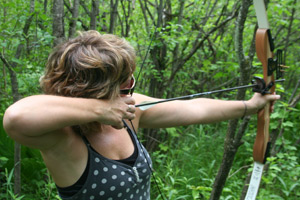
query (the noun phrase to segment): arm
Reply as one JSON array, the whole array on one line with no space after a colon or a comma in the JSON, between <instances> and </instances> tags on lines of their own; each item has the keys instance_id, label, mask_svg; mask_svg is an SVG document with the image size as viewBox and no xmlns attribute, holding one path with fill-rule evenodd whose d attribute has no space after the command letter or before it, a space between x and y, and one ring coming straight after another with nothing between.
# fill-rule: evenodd
<instances>
[{"instance_id":1,"label":"arm","mask_svg":"<svg viewBox=\"0 0 300 200\"><path fill-rule=\"evenodd\" d=\"M60 132L66 127L97 121L103 124L112 125L117 128L122 128L123 126L122 119L134 119L134 114L127 111L128 107L128 104L134 104L134 100L132 98L126 97L108 101L104 100L90 99L65 97L45 95L38 95L25 98L12 105L6 110L3 121L4 128L11 137L22 144L32 144L28 139L29 138L35 139L36 145L38 148L40 142L43 144L42 138L50 139L44 135ZM41 137L41 141L36 139ZM54 143L55 141L50 140Z\"/></svg>"},{"instance_id":2,"label":"arm","mask_svg":"<svg viewBox=\"0 0 300 200\"><path fill-rule=\"evenodd\" d=\"M259 94L255 94L250 100L246 101L233 101L217 100L204 98L200 98L191 100L181 101L174 101L158 104L144 111L138 111L141 112L140 122L140 126L146 128L159 128L185 125L196 124L202 124L211 123L233 119L241 117L245 114L245 110L247 115L254 114L263 107L266 103L270 101L275 101L281 97L277 95L267 95L263 96ZM149 101L154 101L158 99L152 99L146 96L138 95L136 99L138 103L141 99Z\"/></svg>"}]
</instances>

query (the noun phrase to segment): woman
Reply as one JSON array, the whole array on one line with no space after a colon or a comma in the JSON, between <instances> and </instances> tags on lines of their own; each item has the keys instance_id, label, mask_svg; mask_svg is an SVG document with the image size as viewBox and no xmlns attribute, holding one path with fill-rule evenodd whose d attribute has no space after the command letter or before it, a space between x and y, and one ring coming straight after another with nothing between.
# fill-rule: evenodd
<instances>
[{"instance_id":1,"label":"woman","mask_svg":"<svg viewBox=\"0 0 300 200\"><path fill-rule=\"evenodd\" d=\"M4 118L4 128L11 138L24 145L40 150L45 163L51 174L62 199L150 199L150 192L151 160L145 148L139 144L133 129L144 128L158 128L205 123L210 123L237 118L256 113L268 102L279 99L279 95L265 95L255 94L249 101L227 101L202 98L184 101L175 101L159 104L143 111L133 105L147 101L154 101L158 99L135 93L129 95L134 86L135 54L134 50L125 40L112 35L102 35L95 31L89 31L56 47L48 59L45 75L41 79L41 86L45 94L27 97L15 103L7 109Z\"/></svg>"}]
</instances>

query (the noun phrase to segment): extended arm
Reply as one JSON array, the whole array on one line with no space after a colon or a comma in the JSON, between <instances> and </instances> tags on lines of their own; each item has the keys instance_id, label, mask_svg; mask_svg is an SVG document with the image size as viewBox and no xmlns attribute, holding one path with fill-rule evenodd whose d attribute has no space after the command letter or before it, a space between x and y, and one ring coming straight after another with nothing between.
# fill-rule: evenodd
<instances>
[{"instance_id":1,"label":"extended arm","mask_svg":"<svg viewBox=\"0 0 300 200\"><path fill-rule=\"evenodd\" d=\"M267 95L263 96L259 94L255 94L250 100L246 101L232 101L218 100L202 98L190 100L182 101L175 101L164 103L158 104L142 112L140 120L140 127L149 128L159 128L195 124L201 124L212 123L241 117L245 114L247 115L254 114L263 107L266 103L270 101L275 101L281 97L277 95ZM142 95L136 95L136 101L141 103L141 99L148 101L154 100Z\"/></svg>"}]
</instances>

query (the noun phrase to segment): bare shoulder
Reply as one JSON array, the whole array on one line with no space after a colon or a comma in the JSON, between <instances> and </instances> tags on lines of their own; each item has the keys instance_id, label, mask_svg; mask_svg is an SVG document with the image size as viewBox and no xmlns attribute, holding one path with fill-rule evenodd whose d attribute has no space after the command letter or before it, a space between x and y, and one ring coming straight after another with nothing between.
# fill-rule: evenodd
<instances>
[{"instance_id":1,"label":"bare shoulder","mask_svg":"<svg viewBox=\"0 0 300 200\"><path fill-rule=\"evenodd\" d=\"M49 148L39 148L43 155L50 159L61 159L62 161L67 158L73 159L76 154L80 157L80 155L83 149L87 149L84 147L86 146L83 140L82 136L81 136L73 131L71 127L65 127L65 128L58 130L53 133L49 134L49 138L41 138L39 139L43 141L50 140L55 140L52 142L50 142L54 145L47 147ZM48 134L46 134L42 137L47 137Z\"/></svg>"},{"instance_id":2,"label":"bare shoulder","mask_svg":"<svg viewBox=\"0 0 300 200\"><path fill-rule=\"evenodd\" d=\"M46 149L40 149L43 159L54 181L58 186L65 187L69 186L75 183L79 178L83 172L86 166L88 157L88 151L86 145L83 140L81 136L75 133L69 126L63 129L51 134L53 138L54 134L62 134L53 146Z\"/></svg>"},{"instance_id":3,"label":"bare shoulder","mask_svg":"<svg viewBox=\"0 0 300 200\"><path fill-rule=\"evenodd\" d=\"M137 93L134 93L133 96L136 102L136 104L140 104L146 101L156 101L161 99L151 97L149 96Z\"/></svg>"},{"instance_id":4,"label":"bare shoulder","mask_svg":"<svg viewBox=\"0 0 300 200\"><path fill-rule=\"evenodd\" d=\"M152 107L150 107L146 109L140 109L138 106L136 110L136 115L138 119L138 121L139 127L146 128L153 128L160 127L160 126L159 122L158 124L152 123L156 121L161 121L161 119L164 115L166 104L165 104L162 106L159 104ZM152 102L157 102L155 101L163 100L161 99L155 98L140 94L136 93L133 96L136 102L136 105Z\"/></svg>"}]
</instances>

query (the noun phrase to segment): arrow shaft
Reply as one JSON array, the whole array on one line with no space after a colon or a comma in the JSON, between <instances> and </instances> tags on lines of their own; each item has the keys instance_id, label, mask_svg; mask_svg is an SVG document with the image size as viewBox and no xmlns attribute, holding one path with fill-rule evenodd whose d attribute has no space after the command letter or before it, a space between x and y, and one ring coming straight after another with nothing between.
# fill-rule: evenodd
<instances>
[{"instance_id":1,"label":"arrow shaft","mask_svg":"<svg viewBox=\"0 0 300 200\"><path fill-rule=\"evenodd\" d=\"M166 99L158 101L146 103L144 103L136 105L134 106L137 107L148 106L157 104L171 101L178 100L184 100L191 99L197 97L213 94L217 93L226 92L234 90L241 89L250 88L258 86L258 84L253 84L251 85L238 86L236 87L230 88L217 90L200 93L199 93L188 95L177 97ZM281 79L279 80L275 80L275 83L279 82L283 82L284 80L285 79Z\"/></svg>"}]
</instances>

